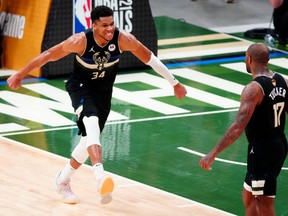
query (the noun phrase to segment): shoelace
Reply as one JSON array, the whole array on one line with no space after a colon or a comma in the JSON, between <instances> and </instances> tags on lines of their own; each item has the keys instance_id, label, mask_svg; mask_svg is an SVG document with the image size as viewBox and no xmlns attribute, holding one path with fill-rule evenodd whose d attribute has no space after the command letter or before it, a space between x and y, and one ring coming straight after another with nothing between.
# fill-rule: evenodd
<instances>
[{"instance_id":1,"label":"shoelace","mask_svg":"<svg viewBox=\"0 0 288 216\"><path fill-rule=\"evenodd\" d=\"M63 185L65 185L61 188L61 192L64 192L65 194L65 196L74 196L74 194L71 189L69 183L65 184L66 185L62 184Z\"/></svg>"}]
</instances>

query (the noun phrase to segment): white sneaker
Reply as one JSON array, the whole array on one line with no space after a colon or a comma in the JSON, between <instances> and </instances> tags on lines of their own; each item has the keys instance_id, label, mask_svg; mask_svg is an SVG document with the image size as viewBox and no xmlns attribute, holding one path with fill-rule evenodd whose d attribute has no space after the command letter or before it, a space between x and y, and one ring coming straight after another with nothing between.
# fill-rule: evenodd
<instances>
[{"instance_id":1,"label":"white sneaker","mask_svg":"<svg viewBox=\"0 0 288 216\"><path fill-rule=\"evenodd\" d=\"M97 190L100 196L105 196L112 193L114 189L114 185L115 185L113 180L110 176L106 176L98 185L98 190Z\"/></svg>"},{"instance_id":2,"label":"white sneaker","mask_svg":"<svg viewBox=\"0 0 288 216\"><path fill-rule=\"evenodd\" d=\"M61 197L63 202L69 204L76 204L78 201L74 193L72 192L69 181L67 182L62 182L60 183L58 178L59 178L60 173L55 180L54 184L55 186L56 191L58 192Z\"/></svg>"},{"instance_id":3,"label":"white sneaker","mask_svg":"<svg viewBox=\"0 0 288 216\"><path fill-rule=\"evenodd\" d=\"M97 191L100 196L104 196L109 194L113 192L114 188L114 182L112 178L108 176L105 176L105 172L104 171L103 166L104 165L100 164L95 166L93 166L93 170L97 185Z\"/></svg>"}]
</instances>

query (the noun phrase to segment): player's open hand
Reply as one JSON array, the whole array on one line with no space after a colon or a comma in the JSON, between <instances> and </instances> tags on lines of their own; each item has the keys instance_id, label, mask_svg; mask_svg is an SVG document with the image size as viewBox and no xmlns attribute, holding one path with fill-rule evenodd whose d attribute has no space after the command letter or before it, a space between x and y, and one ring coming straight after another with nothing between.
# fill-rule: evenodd
<instances>
[{"instance_id":1,"label":"player's open hand","mask_svg":"<svg viewBox=\"0 0 288 216\"><path fill-rule=\"evenodd\" d=\"M178 98L176 99L182 100L180 99L184 98L187 93L187 91L185 87L179 82L179 83L174 86L174 95Z\"/></svg>"}]
</instances>

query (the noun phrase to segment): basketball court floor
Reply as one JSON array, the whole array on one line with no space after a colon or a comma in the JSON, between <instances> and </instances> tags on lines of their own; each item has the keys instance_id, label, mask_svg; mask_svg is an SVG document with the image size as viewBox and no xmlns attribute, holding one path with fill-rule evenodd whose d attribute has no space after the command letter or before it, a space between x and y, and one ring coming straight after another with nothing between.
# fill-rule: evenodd
<instances>
[{"instance_id":1,"label":"basketball court floor","mask_svg":"<svg viewBox=\"0 0 288 216\"><path fill-rule=\"evenodd\" d=\"M89 160L75 175L71 183L81 202L75 205L63 204L53 188L53 180L67 161L77 141L77 130L74 120L74 116L68 96L64 89L65 78L49 79L25 79L21 88L15 92L9 89L5 81L0 82L0 126L2 162L0 177L0 215L142 215L245 215L241 198L242 185L245 172L247 143L244 135L233 145L219 156L213 165L213 170L209 171L202 170L198 164L201 156L209 151L218 141L232 122L239 107L241 90L251 80L251 76L245 71L245 51L253 41L243 37L241 33L233 34L222 33L165 16L157 16L155 20L158 37L158 55L171 71L186 87L188 91L186 98L180 101L173 96L173 90L165 80L149 69L120 72L115 82L111 114L101 137L105 170L115 179L116 187L112 197L102 199L96 195L95 185ZM287 185L288 175L288 164L285 162L278 184L278 192L275 205L277 215L288 215L288 189ZM288 76L288 55L285 48L277 47L271 49L270 69Z\"/></svg>"}]
</instances>

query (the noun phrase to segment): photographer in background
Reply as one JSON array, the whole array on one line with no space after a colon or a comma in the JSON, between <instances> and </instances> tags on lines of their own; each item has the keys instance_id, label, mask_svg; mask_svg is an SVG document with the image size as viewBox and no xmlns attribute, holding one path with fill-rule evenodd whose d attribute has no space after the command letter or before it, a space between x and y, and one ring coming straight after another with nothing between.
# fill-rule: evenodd
<instances>
[{"instance_id":1,"label":"photographer in background","mask_svg":"<svg viewBox=\"0 0 288 216\"><path fill-rule=\"evenodd\" d=\"M275 31L278 35L278 44L281 45L285 46L287 45L288 35L288 0L270 0L270 2L274 10L273 13L273 22L275 29Z\"/></svg>"}]
</instances>

